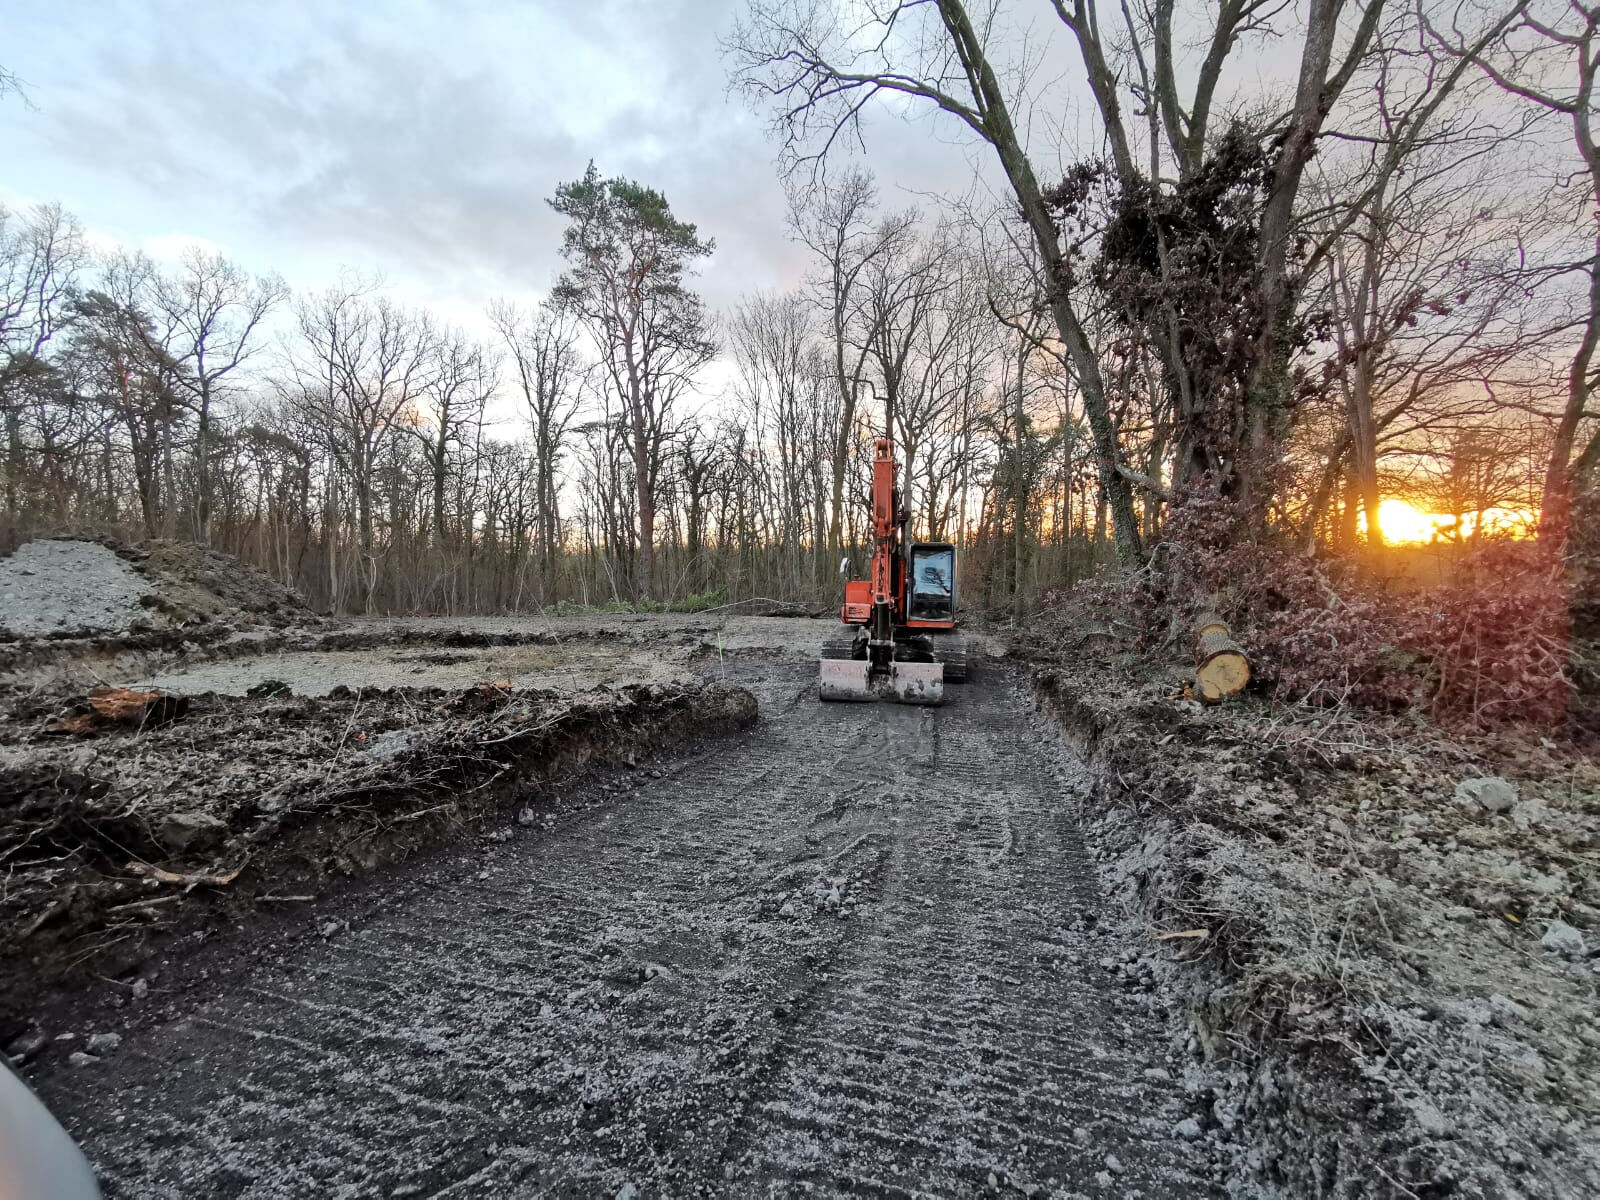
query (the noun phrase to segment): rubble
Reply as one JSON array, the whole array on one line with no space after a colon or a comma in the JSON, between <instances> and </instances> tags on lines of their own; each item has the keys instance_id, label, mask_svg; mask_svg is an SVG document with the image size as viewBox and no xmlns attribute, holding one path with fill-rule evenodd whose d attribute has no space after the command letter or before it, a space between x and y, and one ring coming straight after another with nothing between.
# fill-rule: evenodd
<instances>
[{"instance_id":1,"label":"rubble","mask_svg":"<svg viewBox=\"0 0 1600 1200\"><path fill-rule=\"evenodd\" d=\"M1597 977L1587 969L1585 932L1600 928L1600 902L1591 865L1600 839L1600 768L1580 749L1530 737L1464 743L1404 720L1346 710L1270 710L1256 700L1201 712L1182 702L1162 674L1069 647L1071 654L1036 647L1035 695L1092 773L1078 807L1105 882L1138 928L1157 930L1165 956L1157 986L1186 1004L1196 1060L1224 1081L1228 1104L1252 1132L1260 1175L1273 1188L1323 1195L1600 1195L1600 1054L1574 1031L1592 1023ZM1205 937L1166 937L1191 928Z\"/></svg>"},{"instance_id":2,"label":"rubble","mask_svg":"<svg viewBox=\"0 0 1600 1200\"><path fill-rule=\"evenodd\" d=\"M1507 780L1498 776L1484 776L1460 780L1455 787L1454 796L1457 803L1469 806L1476 806L1493 813L1509 812L1518 801L1518 792L1515 786Z\"/></svg>"}]
</instances>

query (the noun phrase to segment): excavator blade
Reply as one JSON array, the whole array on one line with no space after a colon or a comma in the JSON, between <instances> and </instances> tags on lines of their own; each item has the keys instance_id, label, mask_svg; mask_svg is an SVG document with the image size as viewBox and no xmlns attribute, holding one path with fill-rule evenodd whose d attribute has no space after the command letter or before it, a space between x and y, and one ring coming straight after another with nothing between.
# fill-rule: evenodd
<instances>
[{"instance_id":1,"label":"excavator blade","mask_svg":"<svg viewBox=\"0 0 1600 1200\"><path fill-rule=\"evenodd\" d=\"M841 701L872 701L884 699L907 704L938 705L944 702L944 666L939 663L894 662L886 674L873 675L868 661L845 659L822 659L819 665L819 695L822 700Z\"/></svg>"},{"instance_id":2,"label":"excavator blade","mask_svg":"<svg viewBox=\"0 0 1600 1200\"><path fill-rule=\"evenodd\" d=\"M870 685L870 664L866 660L844 659L824 659L820 661L819 680L819 695L822 700L855 701L871 701L877 699Z\"/></svg>"},{"instance_id":3,"label":"excavator blade","mask_svg":"<svg viewBox=\"0 0 1600 1200\"><path fill-rule=\"evenodd\" d=\"M944 701L944 667L942 663L894 662L888 680L888 697L900 703L931 705L941 705Z\"/></svg>"}]
</instances>

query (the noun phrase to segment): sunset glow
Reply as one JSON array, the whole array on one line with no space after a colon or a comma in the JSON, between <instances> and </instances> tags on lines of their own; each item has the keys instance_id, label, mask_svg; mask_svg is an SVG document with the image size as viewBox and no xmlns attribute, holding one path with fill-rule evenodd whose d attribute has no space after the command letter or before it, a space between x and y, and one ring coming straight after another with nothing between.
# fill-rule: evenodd
<instances>
[{"instance_id":1,"label":"sunset glow","mask_svg":"<svg viewBox=\"0 0 1600 1200\"><path fill-rule=\"evenodd\" d=\"M1379 507L1381 531L1386 542L1401 544L1424 544L1439 540L1449 540L1455 535L1456 515L1427 512L1400 498L1391 497L1382 501ZM1467 513L1462 519L1461 535L1470 537L1481 529L1484 533L1507 534L1516 537L1532 536L1537 520L1537 512L1504 508L1490 508L1478 513ZM1364 533L1366 521L1363 513L1357 520Z\"/></svg>"}]
</instances>

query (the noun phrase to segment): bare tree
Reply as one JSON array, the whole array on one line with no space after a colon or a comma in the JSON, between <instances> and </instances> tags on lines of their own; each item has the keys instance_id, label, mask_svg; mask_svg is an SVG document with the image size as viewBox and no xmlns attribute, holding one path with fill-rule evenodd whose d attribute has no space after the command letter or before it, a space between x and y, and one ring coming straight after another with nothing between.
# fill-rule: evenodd
<instances>
[{"instance_id":1,"label":"bare tree","mask_svg":"<svg viewBox=\"0 0 1600 1200\"><path fill-rule=\"evenodd\" d=\"M1140 541L1130 484L1117 470L1120 456L1100 368L1069 285L1072 275L1056 218L1050 209L1012 115L1011 95L989 53L985 27L975 24L961 0L939 0L932 4L912 0L868 7L860 19L853 5L795 0L751 0L748 19L737 26L727 45L737 64L737 81L751 94L770 100L790 158L803 160L827 154L840 137L858 131L861 111L875 98L886 93L914 98L957 120L993 151L1010 185L1054 286L1049 297L1052 314L1078 377L1097 452L1101 487L1113 510L1119 555L1128 563L1140 559Z\"/></svg>"},{"instance_id":2,"label":"bare tree","mask_svg":"<svg viewBox=\"0 0 1600 1200\"><path fill-rule=\"evenodd\" d=\"M154 277L152 303L174 334L170 352L184 368L183 385L196 419L193 453L196 480L192 534L202 544L209 543L213 497L211 463L213 410L229 379L259 348L262 322L288 295L287 285L277 276L254 279L219 255L193 249L186 253L176 275Z\"/></svg>"},{"instance_id":3,"label":"bare tree","mask_svg":"<svg viewBox=\"0 0 1600 1200\"><path fill-rule=\"evenodd\" d=\"M542 581L552 577L561 540L559 472L564 449L580 402L582 385L589 369L580 352L576 330L557 309L547 304L526 315L509 302L501 301L490 307L490 318L510 354L533 441L533 455L537 478L538 536Z\"/></svg>"},{"instance_id":4,"label":"bare tree","mask_svg":"<svg viewBox=\"0 0 1600 1200\"><path fill-rule=\"evenodd\" d=\"M1600 71L1600 5L1587 0L1519 0L1491 42L1469 43L1454 30L1444 31L1423 12L1423 26L1433 45L1480 70L1502 90L1539 111L1569 121L1582 187L1574 194L1586 227L1584 254L1557 270L1582 280L1585 304L1578 320L1578 339L1569 368L1566 401L1553 437L1542 494L1541 534L1559 546L1567 537L1574 493L1600 477L1600 429L1590 405L1600 384L1600 144L1596 140L1595 119Z\"/></svg>"},{"instance_id":5,"label":"bare tree","mask_svg":"<svg viewBox=\"0 0 1600 1200\"><path fill-rule=\"evenodd\" d=\"M860 306L859 285L863 272L901 252L907 244L915 214L904 212L876 218L876 189L870 173L850 169L838 180L807 191L796 190L791 197L790 224L797 238L817 256L817 270L812 280L813 293L826 321L831 350L830 363L838 400L838 418L830 464L828 554L835 559L843 544L844 487L850 456L854 451L855 426L869 340L851 335Z\"/></svg>"},{"instance_id":6,"label":"bare tree","mask_svg":"<svg viewBox=\"0 0 1600 1200\"><path fill-rule=\"evenodd\" d=\"M69 302L87 258L80 224L57 206L42 206L22 218L0 205L0 415L6 430L5 490L7 518L14 520L20 505L19 489L27 458L23 427L23 410L26 394L49 370L43 353L69 317ZM6 90L0 77L0 95Z\"/></svg>"},{"instance_id":7,"label":"bare tree","mask_svg":"<svg viewBox=\"0 0 1600 1200\"><path fill-rule=\"evenodd\" d=\"M390 433L430 384L436 361L431 350L436 335L429 317L400 308L382 296L374 298L375 284L351 280L318 296L301 299L295 310L298 338L286 347L286 393L313 418L336 470L352 491L356 514L357 551L363 568L360 611L369 612L377 583L376 490L380 457ZM347 519L337 484L327 492L324 517L330 594L341 595L336 532Z\"/></svg>"}]
</instances>

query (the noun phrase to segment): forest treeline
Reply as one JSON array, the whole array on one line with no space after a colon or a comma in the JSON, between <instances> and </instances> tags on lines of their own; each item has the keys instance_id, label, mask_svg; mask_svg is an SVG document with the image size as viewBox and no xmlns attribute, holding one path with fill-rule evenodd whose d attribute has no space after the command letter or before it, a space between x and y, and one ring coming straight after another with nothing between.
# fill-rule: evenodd
<instances>
[{"instance_id":1,"label":"forest treeline","mask_svg":"<svg viewBox=\"0 0 1600 1200\"><path fill-rule=\"evenodd\" d=\"M967 601L1016 606L1114 562L1141 570L1175 537L1270 541L1306 554L1381 547L1384 497L1459 518L1441 536L1465 540L1483 510L1522 514L1557 548L1600 465L1596 348L1600 325L1594 85L1600 59L1600 7L1585 3L1271 3L1224 0L1203 12L1162 0L1115 6L1053 0L1031 16L946 1L875 6L755 0L725 43L735 84L774 119L792 197L787 234L807 251L805 282L710 312L694 284L715 243L650 186L597 171L552 187L566 268L537 307L496 302L474 332L397 303L371 278L306 293L199 250L175 264L90 252L79 222L56 206L0 214L0 408L5 420L3 541L63 530L196 539L262 565L324 607L355 611L483 611L638 600L703 604L753 597L831 603L841 557L861 558L870 440L887 426L897 440L916 532L961 543ZM991 182L907 207L844 154L865 114L878 131L890 112L972 143ZM1032 145L1024 132L1060 128L1062 71L1093 129L1069 145ZM1052 71L1040 71L1038 16L1048 16Z\"/></svg>"}]
</instances>

